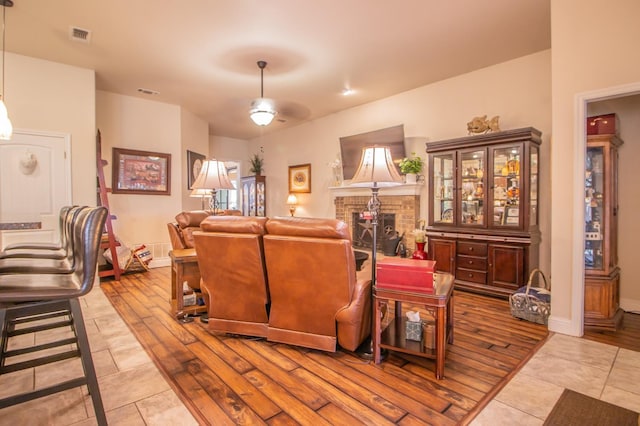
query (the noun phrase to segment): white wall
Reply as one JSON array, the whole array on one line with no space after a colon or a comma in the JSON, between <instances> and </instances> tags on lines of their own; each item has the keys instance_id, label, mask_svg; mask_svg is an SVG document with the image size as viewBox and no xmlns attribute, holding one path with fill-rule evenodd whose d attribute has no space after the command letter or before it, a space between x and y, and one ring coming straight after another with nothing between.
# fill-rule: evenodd
<instances>
[{"instance_id":1,"label":"white wall","mask_svg":"<svg viewBox=\"0 0 640 426\"><path fill-rule=\"evenodd\" d=\"M112 165L111 149L115 147L165 153L171 155L171 195L154 195L110 194L110 205L112 213L118 216L113 226L117 237L130 247L143 243L153 250L154 260L165 258L170 247L166 224L174 220L175 215L183 210L183 200L188 191L186 187L186 148L183 148L182 137L189 138L184 145L195 150L206 150L208 143L207 127L197 117L182 112L179 106L101 91L97 91L97 123L102 135L103 156ZM110 183L112 174L110 166L105 168L105 180ZM194 208L199 208L197 199Z\"/></svg>"},{"instance_id":2,"label":"white wall","mask_svg":"<svg viewBox=\"0 0 640 426\"><path fill-rule=\"evenodd\" d=\"M65 133L71 134L72 202L76 204L89 205L96 205L95 106L95 71L5 52L5 102L14 128Z\"/></svg>"},{"instance_id":3,"label":"white wall","mask_svg":"<svg viewBox=\"0 0 640 426\"><path fill-rule=\"evenodd\" d=\"M186 211L200 209L202 205L200 198L196 198L190 197L190 191L188 187L188 169L187 150L209 157L208 123L187 110L181 108L180 113L181 144L182 148L176 160L176 172L174 175L180 182L179 190L182 196L182 205L181 209Z\"/></svg>"},{"instance_id":4,"label":"white wall","mask_svg":"<svg viewBox=\"0 0 640 426\"><path fill-rule=\"evenodd\" d=\"M550 330L578 335L582 334L583 298L583 243L582 226L583 217L581 195L584 183L580 181L578 172L584 170L584 139L580 140L580 133L584 126L583 117L579 116L578 99L586 93L640 83L640 56L637 51L640 29L637 19L640 14L640 3L636 0L612 0L603 7L603 3L595 0L551 0L552 36L552 138L551 153L553 160L551 174L554 185L552 196L552 233L553 261L551 269L552 293L552 312L549 322Z\"/></svg>"},{"instance_id":5,"label":"white wall","mask_svg":"<svg viewBox=\"0 0 640 426\"><path fill-rule=\"evenodd\" d=\"M543 143L541 148L540 217L542 234L541 253L541 268L547 272L550 267L550 219L549 188L551 111L550 51L544 51L439 82L354 108L250 141L249 153L259 152L260 146L264 146L267 183L267 216L288 215L287 194L288 165L312 163L312 194L299 194L297 216L334 217L333 197L328 188L332 182L332 173L328 165L339 153L339 138L404 123L405 138L409 140L406 149L407 154L414 151L426 159L425 142L463 136L467 135L466 124L472 117L486 114L490 116L500 115L500 125L503 130L533 126L543 132ZM421 192L421 218L427 218L427 190L426 185Z\"/></svg>"}]
</instances>

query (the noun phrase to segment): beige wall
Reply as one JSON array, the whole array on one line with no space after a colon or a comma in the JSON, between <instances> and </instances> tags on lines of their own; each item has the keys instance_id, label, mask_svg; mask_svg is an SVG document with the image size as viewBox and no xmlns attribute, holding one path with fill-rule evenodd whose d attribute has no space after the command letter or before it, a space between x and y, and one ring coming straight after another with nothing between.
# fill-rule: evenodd
<instances>
[{"instance_id":1,"label":"beige wall","mask_svg":"<svg viewBox=\"0 0 640 426\"><path fill-rule=\"evenodd\" d=\"M620 305L626 311L640 312L640 289L635 276L635 263L637 259L637 243L640 238L640 221L638 221L638 212L640 212L640 171L638 167L640 160L640 106L640 95L636 95L589 103L587 112L589 116L605 114L613 112L617 114L620 122L620 136L624 143L619 151L619 212L618 217L619 228L618 237L619 265L621 269L620 290Z\"/></svg>"},{"instance_id":2,"label":"beige wall","mask_svg":"<svg viewBox=\"0 0 640 426\"><path fill-rule=\"evenodd\" d=\"M176 159L176 171L175 178L180 181L180 185L178 189L181 194L182 202L181 210L191 210L200 209L202 205L200 198L190 197L190 191L188 188L188 175L187 150L209 157L209 146L208 123L187 110L180 108L180 115L181 143L182 148Z\"/></svg>"},{"instance_id":3,"label":"beige wall","mask_svg":"<svg viewBox=\"0 0 640 426\"><path fill-rule=\"evenodd\" d=\"M543 135L543 144L541 148L541 267L548 272L550 265L550 247L549 160L551 119L550 106L551 96L550 65L551 51L545 51L439 82L319 119L293 128L261 137L250 142L249 153L258 152L260 146L264 146L267 183L267 207L269 216L287 215L287 174L289 165L312 163L312 194L299 194L297 216L334 217L333 199L330 189L332 174L328 165L339 153L339 137L403 124L407 142L406 153L414 151L426 159L425 142L467 135L466 124L472 117L480 115L500 115L501 128L506 130L531 126L539 129ZM427 186L421 190L421 218L427 217Z\"/></svg>"},{"instance_id":4,"label":"beige wall","mask_svg":"<svg viewBox=\"0 0 640 426\"><path fill-rule=\"evenodd\" d=\"M5 100L14 128L19 129L66 133L71 134L72 202L77 204L96 205L95 178L96 174L95 137L95 75L93 70L85 69L14 54L6 52Z\"/></svg>"},{"instance_id":5,"label":"beige wall","mask_svg":"<svg viewBox=\"0 0 640 426\"><path fill-rule=\"evenodd\" d=\"M208 142L207 125L193 115L182 112L179 106L116 94L97 90L97 124L102 133L103 157L112 163L111 148L116 147L166 153L171 154L171 195L150 195L110 194L110 209L118 218L114 223L114 230L119 239L130 247L143 243L153 250L154 260L166 257L170 247L166 224L174 219L175 215L183 209L184 198L188 192L186 185L186 147L206 153ZM111 167L105 167L105 179L111 183ZM194 207L199 208L199 201L195 200ZM189 138L183 146L182 138Z\"/></svg>"},{"instance_id":6,"label":"beige wall","mask_svg":"<svg viewBox=\"0 0 640 426\"><path fill-rule=\"evenodd\" d=\"M591 93L595 96L605 90L627 85L632 86L640 81L640 56L637 52L637 43L640 38L640 28L637 24L637 18L640 14L640 3L636 0L614 0L605 4L595 0L551 0L552 31L552 135L551 155L554 160L551 166L551 174L554 185L552 196L552 233L553 259L551 270L552 292L552 313L549 323L550 330L578 335L582 333L583 298L582 231L583 180L579 173L584 170L584 153L583 118L580 114L579 100Z\"/></svg>"}]
</instances>

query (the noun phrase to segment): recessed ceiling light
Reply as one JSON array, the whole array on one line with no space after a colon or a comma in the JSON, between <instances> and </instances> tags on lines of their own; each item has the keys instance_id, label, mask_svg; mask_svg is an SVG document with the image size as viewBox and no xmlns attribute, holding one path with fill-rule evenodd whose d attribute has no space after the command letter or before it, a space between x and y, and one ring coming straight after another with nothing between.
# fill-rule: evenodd
<instances>
[{"instance_id":1,"label":"recessed ceiling light","mask_svg":"<svg viewBox=\"0 0 640 426\"><path fill-rule=\"evenodd\" d=\"M341 93L342 93L343 96L349 96L354 94L355 92L356 91L350 88L344 88Z\"/></svg>"},{"instance_id":2,"label":"recessed ceiling light","mask_svg":"<svg viewBox=\"0 0 640 426\"><path fill-rule=\"evenodd\" d=\"M149 95L158 95L159 93L159 92L154 90L142 88L138 88L137 91L144 94Z\"/></svg>"}]
</instances>

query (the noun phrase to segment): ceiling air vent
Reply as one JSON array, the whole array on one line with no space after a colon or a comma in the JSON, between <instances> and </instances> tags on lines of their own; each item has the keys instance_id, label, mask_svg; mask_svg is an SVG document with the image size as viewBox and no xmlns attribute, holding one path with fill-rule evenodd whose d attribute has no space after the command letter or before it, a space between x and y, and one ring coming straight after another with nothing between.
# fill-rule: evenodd
<instances>
[{"instance_id":1,"label":"ceiling air vent","mask_svg":"<svg viewBox=\"0 0 640 426\"><path fill-rule=\"evenodd\" d=\"M77 41L88 44L90 42L91 36L91 31L76 27L70 27L70 39L76 41Z\"/></svg>"}]
</instances>

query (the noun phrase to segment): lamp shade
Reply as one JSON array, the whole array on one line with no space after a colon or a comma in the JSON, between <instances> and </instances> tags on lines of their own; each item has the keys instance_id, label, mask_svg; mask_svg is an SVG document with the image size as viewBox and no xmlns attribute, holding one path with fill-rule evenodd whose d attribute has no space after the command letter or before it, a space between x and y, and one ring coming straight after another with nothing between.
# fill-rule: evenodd
<instances>
[{"instance_id":1,"label":"lamp shade","mask_svg":"<svg viewBox=\"0 0 640 426\"><path fill-rule=\"evenodd\" d=\"M208 160L203 163L200 173L191 187L195 190L200 189L214 190L225 189L235 189L226 172L226 167L224 162L213 159L212 160Z\"/></svg>"},{"instance_id":2,"label":"lamp shade","mask_svg":"<svg viewBox=\"0 0 640 426\"><path fill-rule=\"evenodd\" d=\"M362 187L380 187L393 186L402 184L402 179L395 166L392 159L389 147L374 146L363 148L360 163L351 181L351 186Z\"/></svg>"},{"instance_id":3,"label":"lamp shade","mask_svg":"<svg viewBox=\"0 0 640 426\"><path fill-rule=\"evenodd\" d=\"M259 98L252 103L252 107L250 111L250 116L254 123L260 126L266 126L270 124L276 114L273 104L273 100L266 98Z\"/></svg>"},{"instance_id":4,"label":"lamp shade","mask_svg":"<svg viewBox=\"0 0 640 426\"><path fill-rule=\"evenodd\" d=\"M191 194L190 192L190 197L198 198L202 198L211 197L211 192L209 189L199 188L197 189L192 189Z\"/></svg>"},{"instance_id":5,"label":"lamp shade","mask_svg":"<svg viewBox=\"0 0 640 426\"><path fill-rule=\"evenodd\" d=\"M297 203L297 198L294 194L290 194L287 199L287 204L290 205L296 205Z\"/></svg>"}]
</instances>

